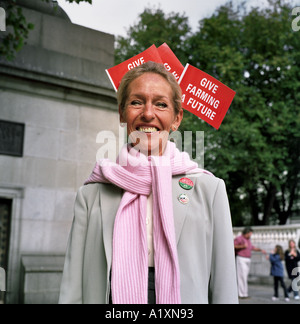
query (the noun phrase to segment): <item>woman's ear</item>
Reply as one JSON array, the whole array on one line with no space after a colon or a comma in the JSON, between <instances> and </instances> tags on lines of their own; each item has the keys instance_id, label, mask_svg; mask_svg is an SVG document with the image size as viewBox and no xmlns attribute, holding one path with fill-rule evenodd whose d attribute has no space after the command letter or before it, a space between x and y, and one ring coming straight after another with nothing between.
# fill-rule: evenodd
<instances>
[{"instance_id":1,"label":"woman's ear","mask_svg":"<svg viewBox=\"0 0 300 324\"><path fill-rule=\"evenodd\" d=\"M183 117L183 109L181 109L181 110L176 116L174 121L172 125L172 129L173 131L177 131L181 124Z\"/></svg>"},{"instance_id":2,"label":"woman's ear","mask_svg":"<svg viewBox=\"0 0 300 324\"><path fill-rule=\"evenodd\" d=\"M119 108L119 114L120 122L121 124L126 122L124 116L124 112L121 107L120 105Z\"/></svg>"}]
</instances>

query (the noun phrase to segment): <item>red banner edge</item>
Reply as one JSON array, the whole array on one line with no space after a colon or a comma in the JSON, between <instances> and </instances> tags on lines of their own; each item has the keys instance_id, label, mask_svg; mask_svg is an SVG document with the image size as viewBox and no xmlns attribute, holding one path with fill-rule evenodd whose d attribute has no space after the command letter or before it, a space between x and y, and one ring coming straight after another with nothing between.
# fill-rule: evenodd
<instances>
[{"instance_id":1,"label":"red banner edge","mask_svg":"<svg viewBox=\"0 0 300 324\"><path fill-rule=\"evenodd\" d=\"M116 85L115 85L111 76L108 69L105 70L108 76L108 77L112 84L114 88L115 92L118 92Z\"/></svg>"},{"instance_id":2,"label":"red banner edge","mask_svg":"<svg viewBox=\"0 0 300 324\"><path fill-rule=\"evenodd\" d=\"M190 64L188 63L187 63L182 73L178 82L179 86L180 85L187 70Z\"/></svg>"}]
</instances>

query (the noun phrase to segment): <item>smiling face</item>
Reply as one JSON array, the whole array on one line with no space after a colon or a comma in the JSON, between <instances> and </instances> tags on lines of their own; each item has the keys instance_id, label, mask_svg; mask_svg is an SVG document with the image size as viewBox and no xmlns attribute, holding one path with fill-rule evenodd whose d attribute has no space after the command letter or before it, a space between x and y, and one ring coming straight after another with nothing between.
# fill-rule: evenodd
<instances>
[{"instance_id":1,"label":"smiling face","mask_svg":"<svg viewBox=\"0 0 300 324\"><path fill-rule=\"evenodd\" d=\"M177 130L182 120L183 114L182 110L176 115L173 102L173 91L168 81L158 74L148 72L137 78L131 82L128 88L128 95L123 112L120 108L120 121L127 124L127 131L134 146L138 146L138 148L142 153L150 155L162 155L165 149L168 139L169 134L171 130Z\"/></svg>"}]
</instances>

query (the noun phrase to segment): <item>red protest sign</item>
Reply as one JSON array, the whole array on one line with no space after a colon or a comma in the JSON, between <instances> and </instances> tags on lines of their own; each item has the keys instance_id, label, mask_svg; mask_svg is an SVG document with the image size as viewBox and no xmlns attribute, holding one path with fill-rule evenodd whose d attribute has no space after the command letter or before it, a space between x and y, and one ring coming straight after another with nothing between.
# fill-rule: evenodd
<instances>
[{"instance_id":1,"label":"red protest sign","mask_svg":"<svg viewBox=\"0 0 300 324\"><path fill-rule=\"evenodd\" d=\"M179 80L181 75L184 70L184 67L170 48L165 42L164 44L157 48L159 54L167 71L174 75L174 76L178 82Z\"/></svg>"},{"instance_id":2,"label":"red protest sign","mask_svg":"<svg viewBox=\"0 0 300 324\"><path fill-rule=\"evenodd\" d=\"M183 93L182 104L183 108L191 112L218 130L232 102L236 92L206 73L188 64L187 64L183 72L179 81Z\"/></svg>"},{"instance_id":3,"label":"red protest sign","mask_svg":"<svg viewBox=\"0 0 300 324\"><path fill-rule=\"evenodd\" d=\"M122 63L118 65L107 70L106 71L110 80L112 83L115 90L116 91L118 90L119 86L124 75L130 70L149 61L151 61L159 63L163 63L155 45L153 45L145 51Z\"/></svg>"}]
</instances>

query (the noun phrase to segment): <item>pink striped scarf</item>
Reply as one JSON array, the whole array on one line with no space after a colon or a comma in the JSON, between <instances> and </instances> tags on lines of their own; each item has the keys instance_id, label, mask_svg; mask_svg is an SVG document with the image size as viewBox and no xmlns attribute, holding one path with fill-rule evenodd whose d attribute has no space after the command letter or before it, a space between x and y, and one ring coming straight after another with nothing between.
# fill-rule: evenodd
<instances>
[{"instance_id":1,"label":"pink striped scarf","mask_svg":"<svg viewBox=\"0 0 300 324\"><path fill-rule=\"evenodd\" d=\"M115 220L113 238L112 276L111 282L112 292L112 299L114 304L148 304L148 247L146 222L147 208L147 197L153 192L153 224L156 300L158 304L181 304L180 287L180 277L178 257L176 244L172 197L172 175L203 172L196 163L191 161L187 153L181 153L176 147L174 143L168 142L164 155L160 157L156 156L147 157L136 150L129 145L125 145L120 152L117 163L113 163L108 160L103 160L96 164L92 174L85 184L94 183L111 183L125 190Z\"/></svg>"}]
</instances>

